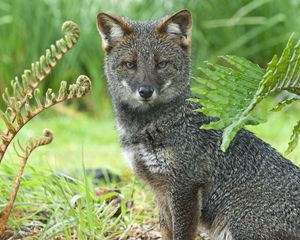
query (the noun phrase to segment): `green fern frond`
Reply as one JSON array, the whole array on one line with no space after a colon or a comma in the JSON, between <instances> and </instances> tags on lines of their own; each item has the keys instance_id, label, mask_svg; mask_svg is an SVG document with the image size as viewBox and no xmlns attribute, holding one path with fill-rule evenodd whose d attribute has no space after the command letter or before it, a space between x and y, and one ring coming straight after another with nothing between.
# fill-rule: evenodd
<instances>
[{"instance_id":1,"label":"green fern frond","mask_svg":"<svg viewBox=\"0 0 300 240\"><path fill-rule=\"evenodd\" d=\"M196 88L193 89L195 93L199 95L199 98L192 100L200 103L203 107L195 111L203 112L206 115L218 118L218 120L202 126L203 129L220 129L224 128L223 139L221 147L224 152L240 128L248 124L257 124L259 120L248 114L255 107L256 103L254 99L259 83L264 75L265 71L255 64L243 58L232 56L223 56L222 59L235 68L226 67L216 64L207 63L208 68L199 68L208 78L204 78L196 77L195 79L198 84Z\"/></svg>"},{"instance_id":2,"label":"green fern frond","mask_svg":"<svg viewBox=\"0 0 300 240\"><path fill-rule=\"evenodd\" d=\"M278 103L275 107L271 109L271 111L276 112L280 111L281 110L288 105L294 103L296 101L300 100L300 97L297 96L289 99L287 99L282 101Z\"/></svg>"},{"instance_id":3,"label":"green fern frond","mask_svg":"<svg viewBox=\"0 0 300 240\"><path fill-rule=\"evenodd\" d=\"M300 131L300 119L294 127L292 132L292 136L290 138L288 145L288 147L285 152L286 155L292 152L296 147L298 143Z\"/></svg>"},{"instance_id":4,"label":"green fern frond","mask_svg":"<svg viewBox=\"0 0 300 240\"><path fill-rule=\"evenodd\" d=\"M258 94L262 97L266 96L272 92L280 90L286 90L292 93L296 93L299 92L300 83L299 79L300 67L300 40L295 45L295 38L293 34L289 40L279 60L276 54L268 65L265 76L263 77L263 81L261 82L259 87L262 91Z\"/></svg>"},{"instance_id":5,"label":"green fern frond","mask_svg":"<svg viewBox=\"0 0 300 240\"><path fill-rule=\"evenodd\" d=\"M43 134L42 136L37 137L29 139L26 146L24 148L18 140L18 146L21 151L21 154L17 147L13 144L14 149L18 156L23 159L28 159L28 158L33 151L35 149L38 147L50 144L52 142L53 138L53 134L51 130L49 129L44 129Z\"/></svg>"},{"instance_id":6,"label":"green fern frond","mask_svg":"<svg viewBox=\"0 0 300 240\"><path fill-rule=\"evenodd\" d=\"M221 149L225 152L230 143L240 129L246 125L260 124L261 120L251 114L255 106L265 98L274 92L279 92L285 90L300 95L300 40L296 44L294 35L292 35L289 40L280 58L275 55L265 71L257 65L243 58L235 56L225 56L220 57L232 67L226 67L216 64L207 63L208 68L199 68L207 77L196 77L195 79L198 86L192 90L200 97L192 100L201 104L202 108L196 110L209 116L216 117L217 121L201 126L205 129L224 129ZM300 128L298 123L294 128L293 135L290 141L287 152L291 152L295 148ZM279 110L300 98L296 97L279 104L274 110Z\"/></svg>"}]
</instances>

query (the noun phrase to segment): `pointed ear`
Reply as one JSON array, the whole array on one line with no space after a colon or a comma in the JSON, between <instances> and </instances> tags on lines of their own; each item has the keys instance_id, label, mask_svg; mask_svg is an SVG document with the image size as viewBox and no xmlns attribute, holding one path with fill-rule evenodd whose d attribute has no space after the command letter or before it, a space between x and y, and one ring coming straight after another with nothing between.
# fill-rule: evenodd
<instances>
[{"instance_id":1,"label":"pointed ear","mask_svg":"<svg viewBox=\"0 0 300 240\"><path fill-rule=\"evenodd\" d=\"M119 17L112 16L108 14L104 13L98 13L97 18L97 27L100 34L102 38L102 45L103 49L107 51L108 50L112 48L117 43L123 40L125 36L126 36L130 35L133 31L133 29L126 21Z\"/></svg>"},{"instance_id":2,"label":"pointed ear","mask_svg":"<svg viewBox=\"0 0 300 240\"><path fill-rule=\"evenodd\" d=\"M191 31L192 21L191 12L188 10L181 10L173 15L165 17L162 21L158 26L157 29L158 33L167 35L170 38L183 47L188 48L191 46Z\"/></svg>"}]
</instances>

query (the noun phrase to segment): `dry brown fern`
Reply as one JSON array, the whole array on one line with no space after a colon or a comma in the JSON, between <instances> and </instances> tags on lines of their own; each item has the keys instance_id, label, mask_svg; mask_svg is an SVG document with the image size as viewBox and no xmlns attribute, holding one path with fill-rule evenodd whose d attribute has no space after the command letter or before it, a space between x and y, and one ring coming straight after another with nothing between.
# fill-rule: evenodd
<instances>
[{"instance_id":1,"label":"dry brown fern","mask_svg":"<svg viewBox=\"0 0 300 240\"><path fill-rule=\"evenodd\" d=\"M64 37L57 41L55 45L51 45L46 51L45 55L42 55L39 60L31 65L31 70L25 70L22 76L22 82L16 77L11 83L11 92L7 87L2 97L7 108L4 112L0 110L0 116L6 125L6 129L0 136L0 162L1 162L8 147L14 138L22 128L33 118L40 113L58 103L65 101L82 97L91 91L91 82L88 77L83 75L79 76L76 82L68 86L66 82L62 81L60 87L58 94L55 94L52 89L48 89L44 98L40 97L38 86L52 70L63 56L73 47L78 40L80 33L79 27L75 23L68 21L63 24L62 29ZM40 146L47 145L52 141L53 137L51 130L46 129L41 137L30 139L25 148L18 141L18 147L14 146L18 156L22 159L10 197L6 206L0 213L0 239L3 234L19 188L23 171L29 157L33 150Z\"/></svg>"}]
</instances>

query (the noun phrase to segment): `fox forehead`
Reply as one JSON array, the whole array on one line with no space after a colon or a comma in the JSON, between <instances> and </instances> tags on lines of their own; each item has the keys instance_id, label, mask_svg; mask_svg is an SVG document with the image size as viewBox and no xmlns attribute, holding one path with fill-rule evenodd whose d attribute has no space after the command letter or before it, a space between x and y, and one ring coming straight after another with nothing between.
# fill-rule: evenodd
<instances>
[{"instance_id":1,"label":"fox forehead","mask_svg":"<svg viewBox=\"0 0 300 240\"><path fill-rule=\"evenodd\" d=\"M124 41L128 40L137 44L139 43L143 45L144 46L150 47L150 46L158 43L157 40L158 40L163 36L160 36L157 32L157 27L159 23L159 21L158 20L148 21L135 21L127 19L125 20L131 25L133 29L133 33L129 38L125 38Z\"/></svg>"},{"instance_id":2,"label":"fox forehead","mask_svg":"<svg viewBox=\"0 0 300 240\"><path fill-rule=\"evenodd\" d=\"M161 19L152 20L146 21L139 21L128 19L130 18L123 17L123 18L128 24L134 28L134 32L139 35L146 36L155 32L155 30L159 24L161 20Z\"/></svg>"},{"instance_id":3,"label":"fox forehead","mask_svg":"<svg viewBox=\"0 0 300 240\"><path fill-rule=\"evenodd\" d=\"M170 49L175 48L180 49L172 41L168 40L165 36L158 33L157 28L161 20L146 21L148 22L140 21L136 21L125 18L128 23L133 27L133 33L129 36L124 38L120 43L115 49L117 51L122 49L122 54L121 59L128 59L137 60L141 58L151 59L152 58L156 61L162 60L165 58L176 56L175 55L177 51L170 51Z\"/></svg>"},{"instance_id":4,"label":"fox forehead","mask_svg":"<svg viewBox=\"0 0 300 240\"><path fill-rule=\"evenodd\" d=\"M158 46L154 40L147 39L146 41L141 38L136 38L132 40L133 41L129 40L121 44L114 49L110 55L118 62L124 62L128 61L133 62L143 62L149 64L155 64L162 61L175 61L174 57L176 55L175 51L170 51L169 47L167 51L166 48L162 48L162 45Z\"/></svg>"}]
</instances>

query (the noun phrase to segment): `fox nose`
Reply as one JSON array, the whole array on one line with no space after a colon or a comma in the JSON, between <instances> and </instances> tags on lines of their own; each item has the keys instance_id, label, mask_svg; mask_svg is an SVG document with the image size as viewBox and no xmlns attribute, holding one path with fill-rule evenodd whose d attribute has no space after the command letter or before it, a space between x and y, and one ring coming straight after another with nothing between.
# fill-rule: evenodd
<instances>
[{"instance_id":1,"label":"fox nose","mask_svg":"<svg viewBox=\"0 0 300 240\"><path fill-rule=\"evenodd\" d=\"M154 91L153 87L149 85L144 85L140 86L138 90L139 94L142 98L147 99L151 97Z\"/></svg>"}]
</instances>

